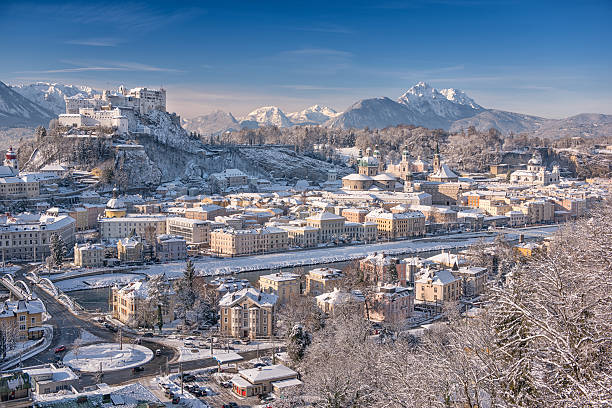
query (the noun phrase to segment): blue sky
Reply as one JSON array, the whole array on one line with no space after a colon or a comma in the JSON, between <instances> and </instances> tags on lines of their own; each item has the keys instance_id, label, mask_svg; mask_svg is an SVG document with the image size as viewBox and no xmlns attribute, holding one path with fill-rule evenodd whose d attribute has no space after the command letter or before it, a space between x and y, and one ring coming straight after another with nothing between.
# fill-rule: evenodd
<instances>
[{"instance_id":1,"label":"blue sky","mask_svg":"<svg viewBox=\"0 0 612 408\"><path fill-rule=\"evenodd\" d=\"M11 84L44 81L88 85L98 88L113 88L123 83L127 86L165 87L168 91L169 109L189 118L218 108L241 115L259 106L274 105L291 112L319 102L341 111L360 98L383 96L395 98L421 79L436 87L456 87L464 90L483 106L551 117L561 117L584 112L612 113L612 0L559 1L477 0L352 1L348 2L318 1L172 2L104 2L0 1L0 80Z\"/></svg>"}]
</instances>

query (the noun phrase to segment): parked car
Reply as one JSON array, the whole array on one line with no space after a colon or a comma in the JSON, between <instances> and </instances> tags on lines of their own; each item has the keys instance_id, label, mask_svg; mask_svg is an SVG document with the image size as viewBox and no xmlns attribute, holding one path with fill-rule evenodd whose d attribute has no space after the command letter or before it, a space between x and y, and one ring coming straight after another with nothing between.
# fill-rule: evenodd
<instances>
[{"instance_id":1,"label":"parked car","mask_svg":"<svg viewBox=\"0 0 612 408\"><path fill-rule=\"evenodd\" d=\"M174 396L174 398L172 398L172 404L178 404L180 401L180 397L178 396Z\"/></svg>"},{"instance_id":2,"label":"parked car","mask_svg":"<svg viewBox=\"0 0 612 408\"><path fill-rule=\"evenodd\" d=\"M265 396L260 399L260 403L262 404L266 404L266 403L275 401L275 397L271 395L266 395L268 396Z\"/></svg>"},{"instance_id":3,"label":"parked car","mask_svg":"<svg viewBox=\"0 0 612 408\"><path fill-rule=\"evenodd\" d=\"M154 337L154 334L150 332L145 332L147 333L144 333L142 337L146 337L149 338Z\"/></svg>"},{"instance_id":4,"label":"parked car","mask_svg":"<svg viewBox=\"0 0 612 408\"><path fill-rule=\"evenodd\" d=\"M196 377L194 375L190 374L188 374L184 373L182 376L183 381L186 382L192 382L196 380Z\"/></svg>"},{"instance_id":5,"label":"parked car","mask_svg":"<svg viewBox=\"0 0 612 408\"><path fill-rule=\"evenodd\" d=\"M254 366L254 368L259 368L264 367L267 365L263 363L255 363Z\"/></svg>"},{"instance_id":6,"label":"parked car","mask_svg":"<svg viewBox=\"0 0 612 408\"><path fill-rule=\"evenodd\" d=\"M167 389L164 393L165 396L170 399L174 398L174 393L168 390Z\"/></svg>"},{"instance_id":7,"label":"parked car","mask_svg":"<svg viewBox=\"0 0 612 408\"><path fill-rule=\"evenodd\" d=\"M61 345L57 347L56 347L54 351L56 353L58 353L66 351L66 349L65 345Z\"/></svg>"},{"instance_id":8,"label":"parked car","mask_svg":"<svg viewBox=\"0 0 612 408\"><path fill-rule=\"evenodd\" d=\"M232 385L231 381L224 381L220 383L223 388L231 388L232 386Z\"/></svg>"},{"instance_id":9,"label":"parked car","mask_svg":"<svg viewBox=\"0 0 612 408\"><path fill-rule=\"evenodd\" d=\"M132 368L132 372L135 373L144 371L144 367L142 366L137 366Z\"/></svg>"}]
</instances>

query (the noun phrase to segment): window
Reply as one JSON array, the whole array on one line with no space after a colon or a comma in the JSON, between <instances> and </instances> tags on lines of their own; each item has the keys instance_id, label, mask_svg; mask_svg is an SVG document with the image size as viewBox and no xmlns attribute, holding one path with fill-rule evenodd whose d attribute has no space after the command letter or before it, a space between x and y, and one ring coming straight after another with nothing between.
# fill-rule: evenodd
<instances>
[{"instance_id":1,"label":"window","mask_svg":"<svg viewBox=\"0 0 612 408\"><path fill-rule=\"evenodd\" d=\"M26 316L24 315L23 315L19 317L19 321L24 321L26 320Z\"/></svg>"}]
</instances>

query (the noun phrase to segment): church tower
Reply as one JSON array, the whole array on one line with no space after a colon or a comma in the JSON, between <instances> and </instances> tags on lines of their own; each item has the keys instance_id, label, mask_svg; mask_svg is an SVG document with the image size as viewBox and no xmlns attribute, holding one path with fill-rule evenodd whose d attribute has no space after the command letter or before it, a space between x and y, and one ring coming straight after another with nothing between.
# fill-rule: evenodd
<instances>
[{"instance_id":1,"label":"church tower","mask_svg":"<svg viewBox=\"0 0 612 408\"><path fill-rule=\"evenodd\" d=\"M11 145L7 151L5 156L4 165L10 167L14 169L16 176L19 172L19 169L17 155L18 154L15 153Z\"/></svg>"},{"instance_id":2,"label":"church tower","mask_svg":"<svg viewBox=\"0 0 612 408\"><path fill-rule=\"evenodd\" d=\"M439 146L438 142L436 142L436 146L435 153L433 159L433 172L435 173L439 171L440 169L440 157Z\"/></svg>"}]
</instances>

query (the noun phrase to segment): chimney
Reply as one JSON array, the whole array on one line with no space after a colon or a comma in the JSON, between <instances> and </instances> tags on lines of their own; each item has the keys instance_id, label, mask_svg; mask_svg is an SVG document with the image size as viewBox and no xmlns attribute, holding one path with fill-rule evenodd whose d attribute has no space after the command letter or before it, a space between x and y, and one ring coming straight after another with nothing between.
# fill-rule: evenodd
<instances>
[{"instance_id":1,"label":"chimney","mask_svg":"<svg viewBox=\"0 0 612 408\"><path fill-rule=\"evenodd\" d=\"M519 243L524 243L524 234L520 234L519 237Z\"/></svg>"}]
</instances>

